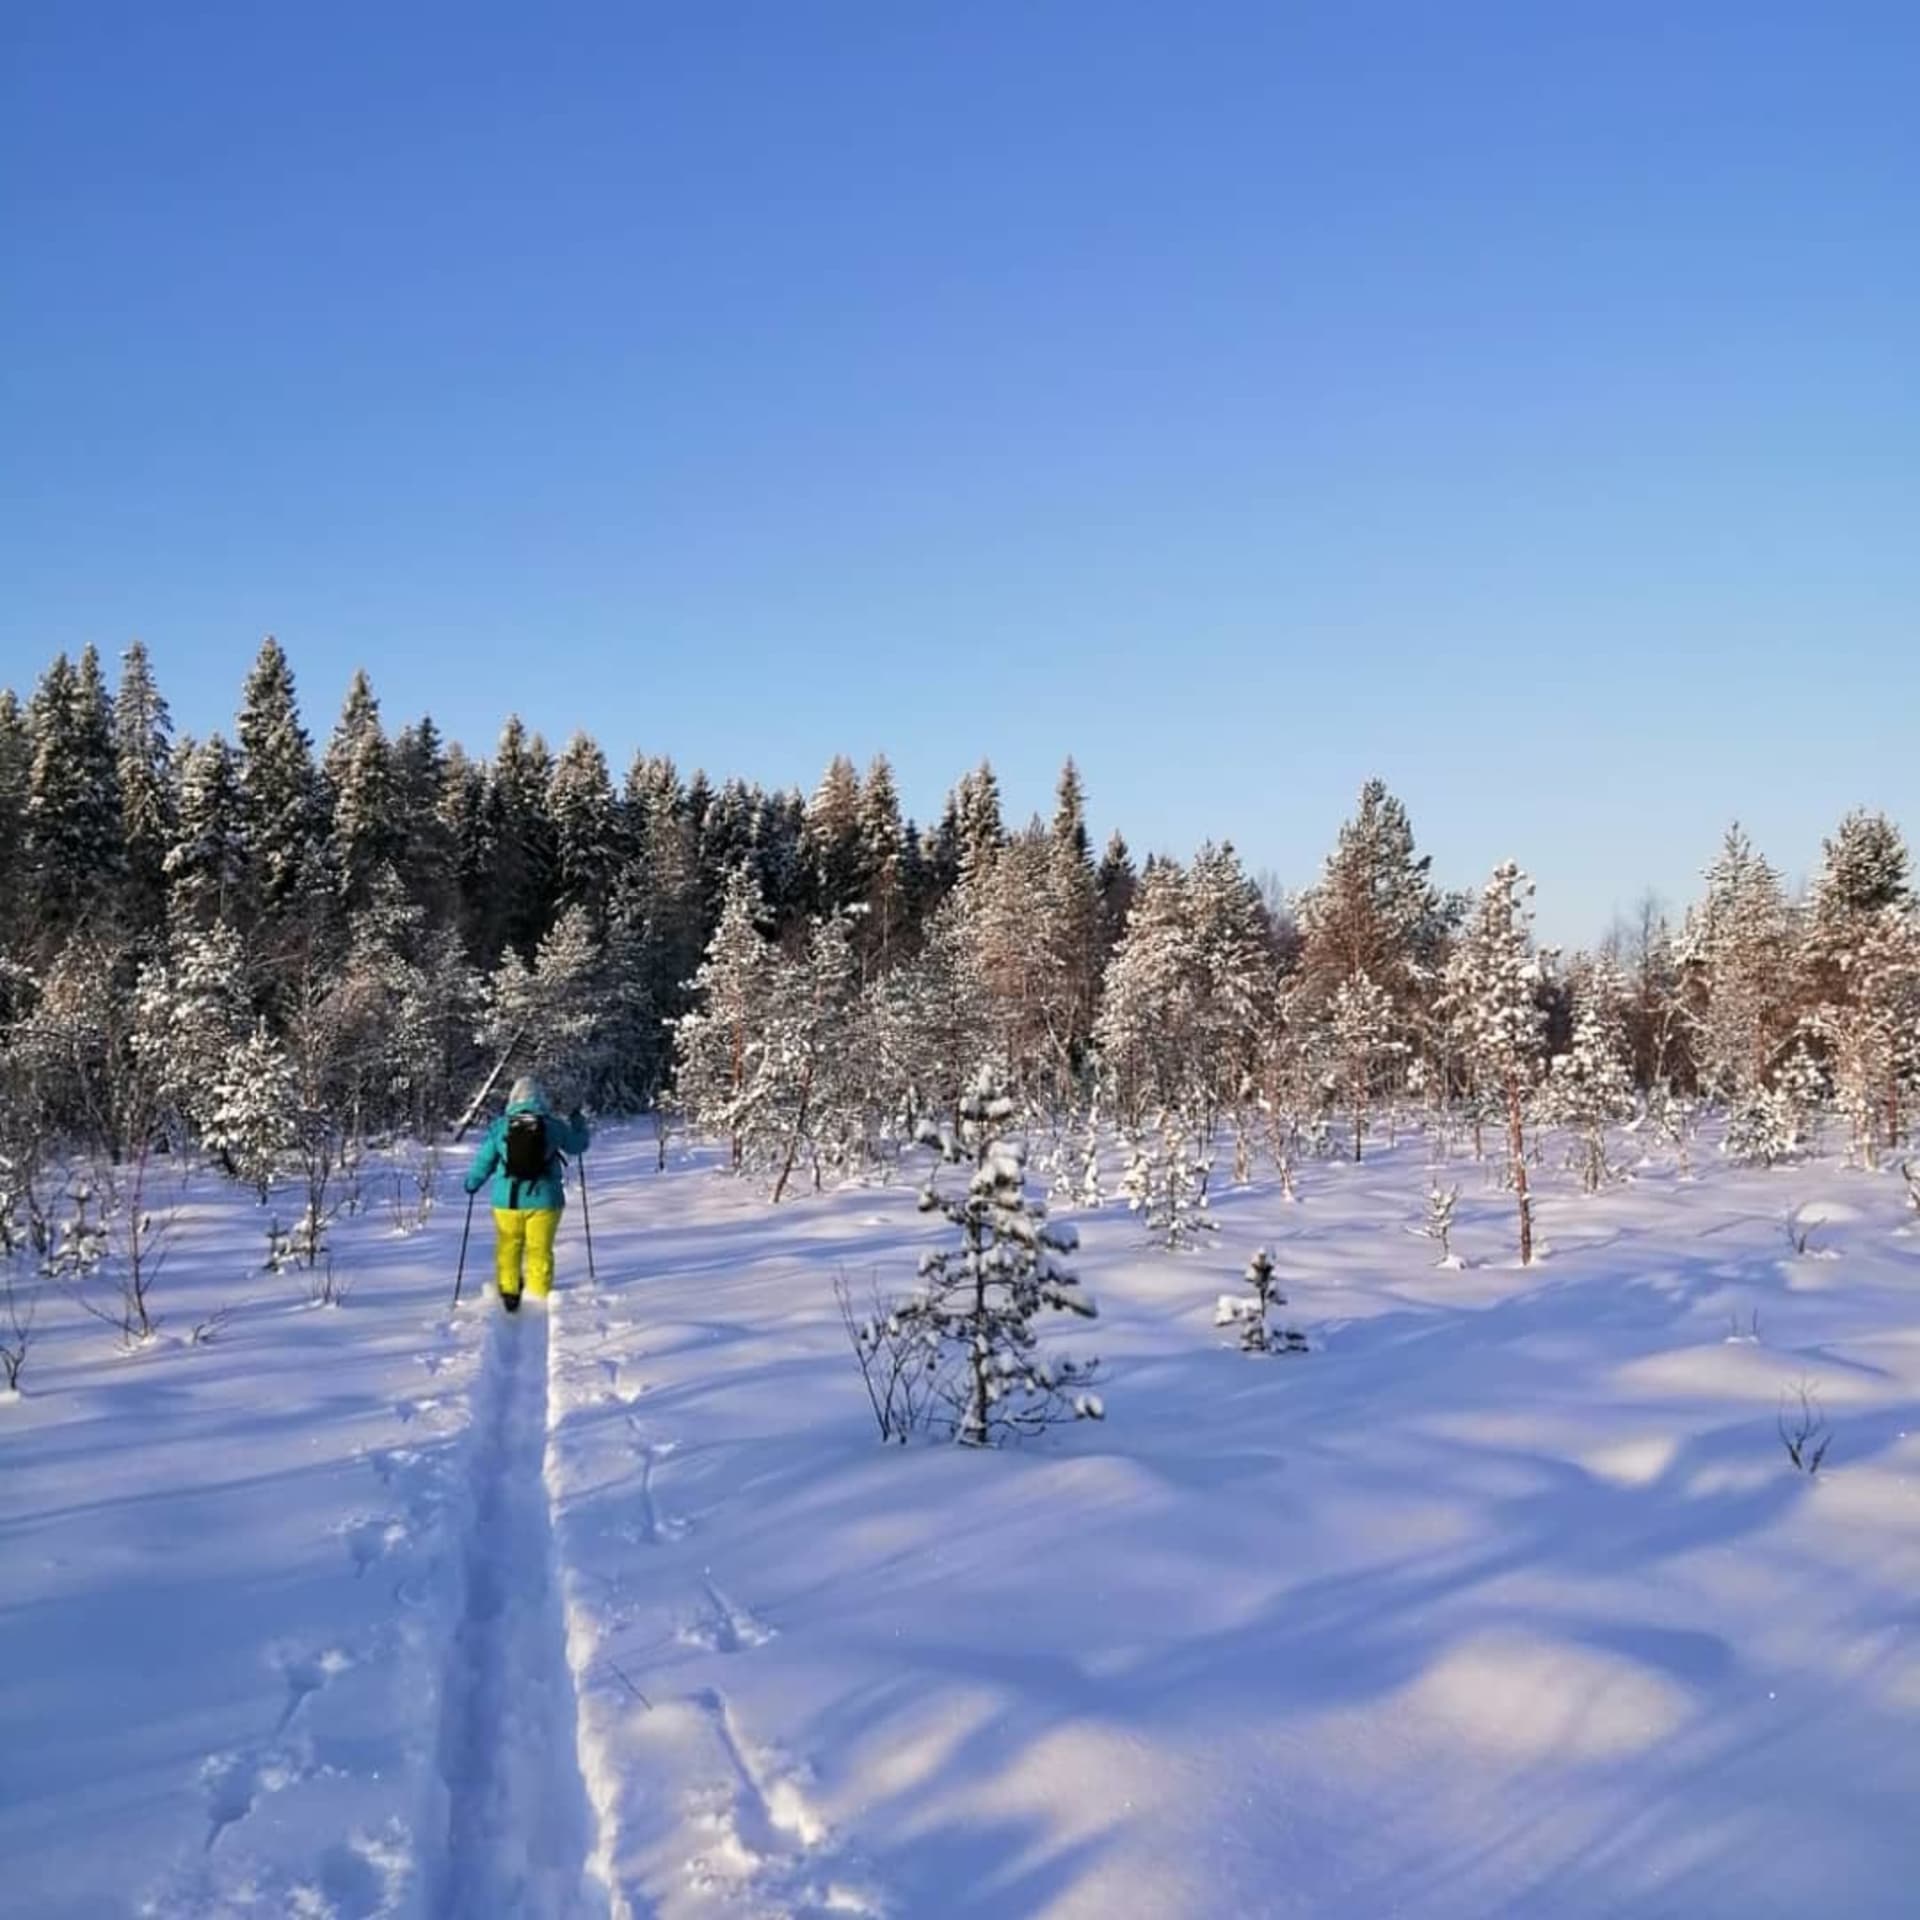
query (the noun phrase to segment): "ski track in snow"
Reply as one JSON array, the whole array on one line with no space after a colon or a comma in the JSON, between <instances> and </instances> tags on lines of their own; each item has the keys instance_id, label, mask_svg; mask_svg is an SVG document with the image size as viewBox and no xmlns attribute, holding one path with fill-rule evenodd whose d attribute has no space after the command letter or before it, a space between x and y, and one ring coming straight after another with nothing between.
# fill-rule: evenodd
<instances>
[{"instance_id":1,"label":"ski track in snow","mask_svg":"<svg viewBox=\"0 0 1920 1920\"><path fill-rule=\"evenodd\" d=\"M545 1476L548 1418L548 1323L545 1311L530 1307L516 1320L498 1319L488 1332L483 1374L475 1392L475 1449L470 1471L473 1506L464 1556L465 1597L445 1676L439 1764L450 1801L445 1855L430 1898L429 1912L445 1920L600 1920L610 1912L607 1892L591 1868L595 1828L577 1751L577 1712Z\"/></svg>"}]
</instances>

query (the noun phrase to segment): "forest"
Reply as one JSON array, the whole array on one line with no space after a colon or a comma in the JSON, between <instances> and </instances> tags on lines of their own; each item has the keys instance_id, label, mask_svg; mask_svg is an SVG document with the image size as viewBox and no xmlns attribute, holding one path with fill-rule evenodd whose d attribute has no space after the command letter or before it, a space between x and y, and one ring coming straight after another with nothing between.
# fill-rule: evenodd
<instances>
[{"instance_id":1,"label":"forest","mask_svg":"<svg viewBox=\"0 0 1920 1920\"><path fill-rule=\"evenodd\" d=\"M1413 1117L1502 1166L1523 1263L1532 1251L1527 1174L1551 1128L1591 1189L1610 1179L1616 1129L1648 1129L1685 1154L1705 1108L1724 1109L1727 1156L1771 1165L1837 1127L1860 1165L1901 1151L1920 1074L1920 925L1900 830L1866 810L1838 822L1805 898L1796 898L1736 825L1677 923L1652 903L1592 951L1560 955L1532 939L1529 877L1506 862L1470 893L1437 884L1400 801L1372 781L1313 881L1295 893L1255 882L1224 837L1186 860L1135 858L1117 833L1096 853L1079 773L1066 761L1052 818L1009 824L990 765L961 776L936 823L905 819L889 762L834 760L811 795L679 772L669 758L637 753L618 780L597 742L578 733L557 753L511 716L486 760L444 739L429 718L389 731L363 672L316 752L285 651L268 638L244 684L233 738L177 735L145 649L130 647L111 687L96 651L53 660L26 701L0 693L0 889L13 904L0 965L0 1234L57 1255L56 1171L91 1165L76 1235L139 1227L141 1181L155 1154L200 1153L264 1198L287 1177L306 1194L292 1242L312 1255L340 1182L367 1143L441 1138L508 1066L601 1113L646 1111L715 1139L771 1199L892 1162L955 1120L985 1067L1058 1190L1097 1203L1102 1134L1124 1143L1127 1197L1175 1244L1205 1206L1209 1183L1268 1163L1287 1192L1302 1156L1352 1156Z\"/></svg>"}]
</instances>

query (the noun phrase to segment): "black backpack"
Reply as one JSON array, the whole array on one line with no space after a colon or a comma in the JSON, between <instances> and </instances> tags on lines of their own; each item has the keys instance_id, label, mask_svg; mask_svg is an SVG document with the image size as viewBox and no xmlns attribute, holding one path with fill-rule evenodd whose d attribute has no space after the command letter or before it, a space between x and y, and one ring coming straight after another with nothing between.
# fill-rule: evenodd
<instances>
[{"instance_id":1,"label":"black backpack","mask_svg":"<svg viewBox=\"0 0 1920 1920\"><path fill-rule=\"evenodd\" d=\"M505 1137L505 1159L508 1178L515 1183L531 1183L544 1179L550 1170L551 1154L548 1144L545 1117L537 1111L526 1111L510 1116Z\"/></svg>"}]
</instances>

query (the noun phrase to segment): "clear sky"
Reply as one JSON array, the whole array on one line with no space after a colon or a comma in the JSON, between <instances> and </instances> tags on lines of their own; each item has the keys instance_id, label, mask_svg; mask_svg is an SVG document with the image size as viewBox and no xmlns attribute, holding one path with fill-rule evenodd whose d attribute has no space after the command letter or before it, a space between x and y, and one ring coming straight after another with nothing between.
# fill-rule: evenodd
<instances>
[{"instance_id":1,"label":"clear sky","mask_svg":"<svg viewBox=\"0 0 1920 1920\"><path fill-rule=\"evenodd\" d=\"M28 682L54 649L147 639L182 726L223 726L262 632L288 644L317 734L364 662L393 722L423 710L478 747L512 706L557 739L586 724L620 764L637 744L713 770L811 786L830 753L888 751L919 814L987 753L1016 813L1044 805L1062 754L1081 759L1098 829L1182 854L1211 833L1291 884L1308 880L1365 775L1401 791L1444 879L1468 884L1509 853L1537 871L1544 932L1584 940L1649 883L1681 900L1733 814L1796 877L1846 805L1878 804L1920 830L1920 7L1796 1L1138 6L1126 0L701 0L612 6L16 4L0 21L0 681Z\"/></svg>"}]
</instances>

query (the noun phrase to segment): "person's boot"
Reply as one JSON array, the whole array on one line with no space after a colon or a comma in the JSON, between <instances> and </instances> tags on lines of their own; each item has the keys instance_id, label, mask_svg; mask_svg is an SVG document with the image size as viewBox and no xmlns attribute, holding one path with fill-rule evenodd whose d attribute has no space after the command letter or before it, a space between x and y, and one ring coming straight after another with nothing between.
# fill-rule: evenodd
<instances>
[{"instance_id":1,"label":"person's boot","mask_svg":"<svg viewBox=\"0 0 1920 1920\"><path fill-rule=\"evenodd\" d=\"M521 1302L521 1296L519 1292L502 1288L499 1293L505 1310L510 1314L518 1313Z\"/></svg>"}]
</instances>

